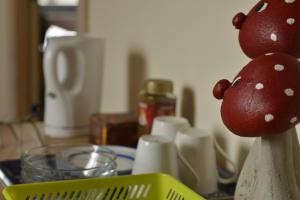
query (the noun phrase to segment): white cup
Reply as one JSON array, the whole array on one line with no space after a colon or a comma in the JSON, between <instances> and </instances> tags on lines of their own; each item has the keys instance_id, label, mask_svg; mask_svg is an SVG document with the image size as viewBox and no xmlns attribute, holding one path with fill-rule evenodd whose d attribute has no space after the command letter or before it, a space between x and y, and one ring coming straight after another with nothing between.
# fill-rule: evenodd
<instances>
[{"instance_id":1,"label":"white cup","mask_svg":"<svg viewBox=\"0 0 300 200\"><path fill-rule=\"evenodd\" d=\"M177 157L176 146L171 139L156 135L143 135L139 140L135 159L133 167L132 174L158 173L166 173L173 176L178 179L179 175Z\"/></svg>"},{"instance_id":2,"label":"white cup","mask_svg":"<svg viewBox=\"0 0 300 200\"><path fill-rule=\"evenodd\" d=\"M169 138L174 141L177 131L182 129L186 129L191 127L187 119L182 117L170 116L160 116L155 118L153 124L151 132L151 135L158 135Z\"/></svg>"},{"instance_id":3,"label":"white cup","mask_svg":"<svg viewBox=\"0 0 300 200\"><path fill-rule=\"evenodd\" d=\"M199 178L199 182L197 188L194 190L200 194L209 194L218 191L218 182L223 183L230 183L235 181L237 176L236 169L236 165L229 158L216 142L213 135L209 132L201 129L193 128L182 130L178 131L175 139L175 143L180 153L186 160L194 170ZM222 178L218 176L218 173L216 161L215 147L225 158L234 167L234 175L227 179ZM194 187L195 183L194 175L189 172L190 170L186 168L186 164L179 161L179 177L181 181L190 187Z\"/></svg>"},{"instance_id":4,"label":"white cup","mask_svg":"<svg viewBox=\"0 0 300 200\"><path fill-rule=\"evenodd\" d=\"M180 160L182 164L186 165L186 170L189 170L193 177L194 183L190 185L192 188L196 188L199 182L199 178L196 173L186 160L185 160L177 150L176 145L172 139L157 135L143 135L139 140L136 153L135 160L133 165L132 174L160 173L165 173L171 175L179 180L179 175L178 160Z\"/></svg>"}]
</instances>

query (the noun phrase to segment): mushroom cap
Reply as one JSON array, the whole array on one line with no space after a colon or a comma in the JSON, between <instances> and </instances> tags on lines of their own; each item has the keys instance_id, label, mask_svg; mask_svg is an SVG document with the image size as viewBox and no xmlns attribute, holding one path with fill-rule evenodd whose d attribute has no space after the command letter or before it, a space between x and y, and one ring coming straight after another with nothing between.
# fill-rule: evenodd
<instances>
[{"instance_id":1,"label":"mushroom cap","mask_svg":"<svg viewBox=\"0 0 300 200\"><path fill-rule=\"evenodd\" d=\"M299 121L300 117L300 64L297 59L289 55L281 53L273 53L275 54L261 56L253 60L244 67L235 78L231 86L227 87L224 93L221 108L222 119L227 128L231 130L235 134L246 137L252 137L277 134L281 133L296 125Z\"/></svg>"},{"instance_id":2,"label":"mushroom cap","mask_svg":"<svg viewBox=\"0 0 300 200\"><path fill-rule=\"evenodd\" d=\"M281 52L289 54L294 56L300 58L300 0L262 0L253 7L245 18L240 12L233 19L234 26L239 29L239 42L242 49L247 56L251 58L254 58L267 53Z\"/></svg>"}]
</instances>

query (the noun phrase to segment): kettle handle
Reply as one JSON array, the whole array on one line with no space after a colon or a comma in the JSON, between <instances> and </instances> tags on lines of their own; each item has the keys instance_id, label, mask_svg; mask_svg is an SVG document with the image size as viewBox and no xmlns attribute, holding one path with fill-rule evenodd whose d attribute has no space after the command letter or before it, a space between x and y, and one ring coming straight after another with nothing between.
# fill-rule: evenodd
<instances>
[{"instance_id":1,"label":"kettle handle","mask_svg":"<svg viewBox=\"0 0 300 200\"><path fill-rule=\"evenodd\" d=\"M82 68L84 61L83 55L81 51L77 49L75 49L71 47L67 47L63 46L65 47L59 47L52 50L53 51L48 54L49 58L45 58L50 64L50 69L48 69L50 76L47 78L51 79L50 83L54 83L53 84L51 88L61 89L60 90L64 89L68 89L72 91L75 93L81 90L82 83L84 74L84 70ZM65 65L61 66L61 67L65 66L65 73L63 73L63 79L62 77L60 81L59 74L58 64L59 54L63 54L64 56ZM72 81L71 78L75 78L76 80L77 81Z\"/></svg>"},{"instance_id":2,"label":"kettle handle","mask_svg":"<svg viewBox=\"0 0 300 200\"><path fill-rule=\"evenodd\" d=\"M59 89L61 88L59 84L57 73L57 61L59 52L64 48L57 47L59 48L52 49L48 53L46 48L46 51L44 61L44 67L45 73L46 73L50 74L48 75L45 74L46 83L49 85L50 91L47 92L52 92L52 90L56 91L60 91ZM50 95L49 93L48 95Z\"/></svg>"}]
</instances>

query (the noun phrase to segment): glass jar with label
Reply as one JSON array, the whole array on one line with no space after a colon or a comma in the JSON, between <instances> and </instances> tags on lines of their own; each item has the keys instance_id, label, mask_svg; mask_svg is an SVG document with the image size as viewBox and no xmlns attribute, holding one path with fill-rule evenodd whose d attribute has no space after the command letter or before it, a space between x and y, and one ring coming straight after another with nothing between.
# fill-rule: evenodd
<instances>
[{"instance_id":1,"label":"glass jar with label","mask_svg":"<svg viewBox=\"0 0 300 200\"><path fill-rule=\"evenodd\" d=\"M170 80L155 79L152 79L145 81L144 86L139 95L138 106L138 115L139 127L138 129L139 135L148 134L150 133L153 121L156 116L167 115L175 115L176 105L176 97L173 93L173 84Z\"/></svg>"}]
</instances>

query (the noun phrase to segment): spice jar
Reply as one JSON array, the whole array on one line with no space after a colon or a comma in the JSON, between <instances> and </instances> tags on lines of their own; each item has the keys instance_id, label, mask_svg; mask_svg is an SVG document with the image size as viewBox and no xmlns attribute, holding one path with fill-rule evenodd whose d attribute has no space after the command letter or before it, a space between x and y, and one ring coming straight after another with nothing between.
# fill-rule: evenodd
<instances>
[{"instance_id":1,"label":"spice jar","mask_svg":"<svg viewBox=\"0 0 300 200\"><path fill-rule=\"evenodd\" d=\"M150 133L153 121L156 116L167 115L175 115L176 105L176 97L173 93L173 83L168 80L156 79L147 80L144 84L144 86L139 95L138 104L138 121L139 125L138 130L139 135L148 134Z\"/></svg>"}]
</instances>

